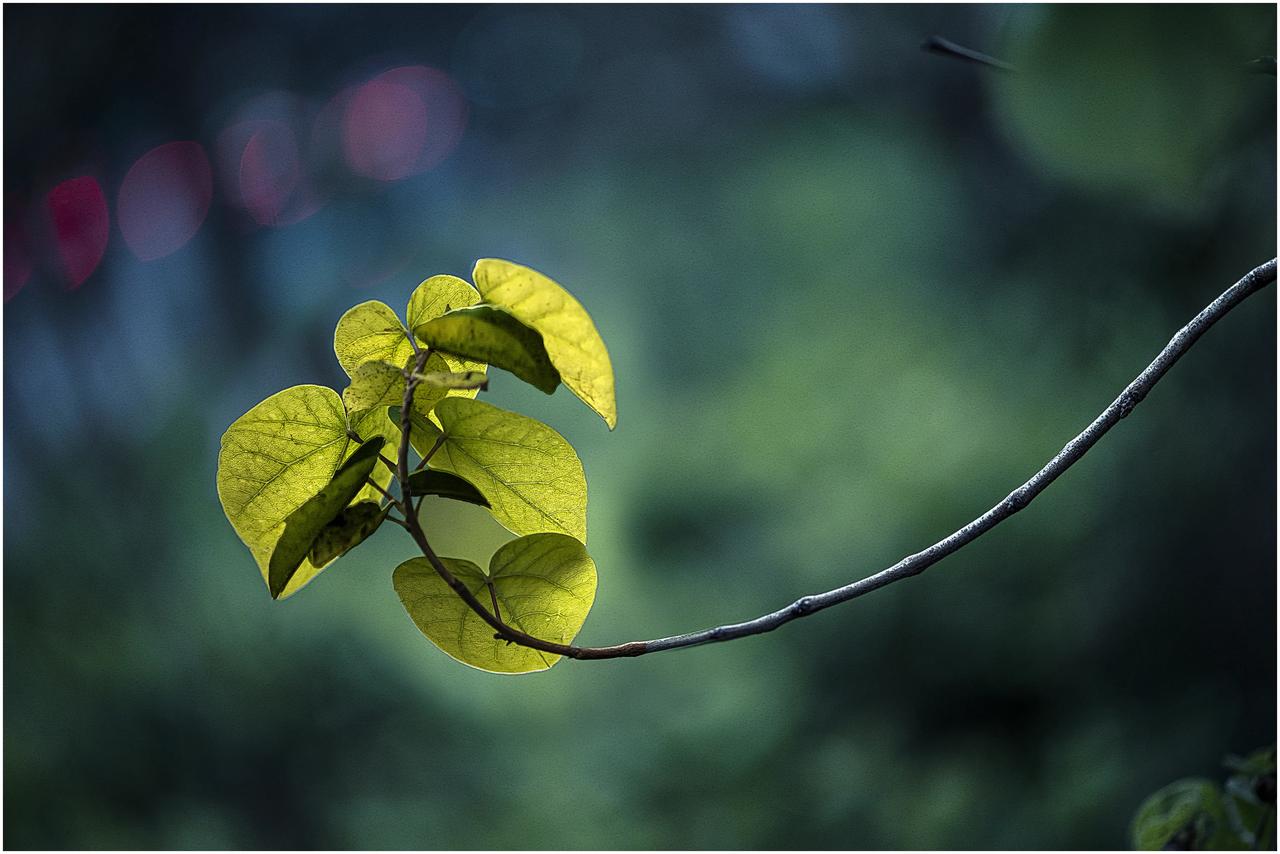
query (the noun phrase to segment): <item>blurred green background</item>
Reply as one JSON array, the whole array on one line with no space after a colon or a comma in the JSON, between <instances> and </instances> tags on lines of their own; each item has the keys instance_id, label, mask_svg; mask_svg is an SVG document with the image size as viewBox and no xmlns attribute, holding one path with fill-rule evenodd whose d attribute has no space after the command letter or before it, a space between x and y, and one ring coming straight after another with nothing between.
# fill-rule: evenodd
<instances>
[{"instance_id":1,"label":"blurred green background","mask_svg":"<svg viewBox=\"0 0 1280 854\"><path fill-rule=\"evenodd\" d=\"M1144 796L1179 776L1222 777L1218 761L1276 739L1276 306L1273 286L1215 327L1127 420L1027 510L925 575L761 637L632 660L562 663L544 674L507 679L452 662L416 632L390 588L391 568L414 551L390 526L290 601L275 603L221 511L213 485L219 434L239 413L288 384L346 382L330 348L333 325L350 304L377 297L398 308L428 274L468 274L476 257L507 257L552 274L585 302L610 348L619 384L620 425L613 434L563 390L552 398L496 375L488 399L547 421L576 445L589 475L591 549L600 569L599 596L579 640L600 645L740 620L875 571L963 525L1024 480L1101 410L1190 316L1276 248L1276 78L1246 71L1245 62L1276 51L1274 6L97 7L5 6L4 605L4 846L9 848L1068 848L1125 846L1128 820ZM479 509L432 500L426 520L441 553L484 561L508 536ZM213 182L145 168L126 181L140 156L175 139L206 153ZM106 232L92 200L57 218L49 194L76 176L98 182L111 218ZM1012 75L921 51L935 33L1015 64ZM406 66L435 88L353 89Z\"/></svg>"}]
</instances>

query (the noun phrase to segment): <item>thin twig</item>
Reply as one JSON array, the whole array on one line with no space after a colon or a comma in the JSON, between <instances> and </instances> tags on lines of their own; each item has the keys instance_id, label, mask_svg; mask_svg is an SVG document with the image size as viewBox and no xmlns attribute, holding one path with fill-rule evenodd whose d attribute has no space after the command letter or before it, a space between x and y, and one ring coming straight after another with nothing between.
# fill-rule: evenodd
<instances>
[{"instance_id":1,"label":"thin twig","mask_svg":"<svg viewBox=\"0 0 1280 854\"><path fill-rule=\"evenodd\" d=\"M415 515L407 519L409 531L432 566L469 607L495 629L498 638L550 653L577 659L600 659L630 657L767 633L791 621L853 599L918 574L974 540L1022 509L1077 461L1106 433L1130 413L1184 353L1212 326L1246 298L1276 280L1275 258L1250 271L1179 330L1157 356L1090 425L1063 447L1043 468L984 514L932 546L907 557L888 568L853 583L819 594L804 596L784 608L751 620L654 640L632 642L606 647L579 647L540 640L508 626L484 608L466 586L453 576L431 549ZM400 463L402 480L407 481L408 418L415 382L407 382L403 409ZM406 483L405 501L411 498Z\"/></svg>"},{"instance_id":2,"label":"thin twig","mask_svg":"<svg viewBox=\"0 0 1280 854\"><path fill-rule=\"evenodd\" d=\"M1015 70L1011 64L981 52L965 47L954 42L936 35L931 35L921 46L923 50L934 53L984 65L998 70L1011 72Z\"/></svg>"},{"instance_id":3,"label":"thin twig","mask_svg":"<svg viewBox=\"0 0 1280 854\"><path fill-rule=\"evenodd\" d=\"M1273 56L1265 56L1250 61L1245 65L1251 72L1265 75L1276 76L1277 72L1276 67L1276 58Z\"/></svg>"}]
</instances>

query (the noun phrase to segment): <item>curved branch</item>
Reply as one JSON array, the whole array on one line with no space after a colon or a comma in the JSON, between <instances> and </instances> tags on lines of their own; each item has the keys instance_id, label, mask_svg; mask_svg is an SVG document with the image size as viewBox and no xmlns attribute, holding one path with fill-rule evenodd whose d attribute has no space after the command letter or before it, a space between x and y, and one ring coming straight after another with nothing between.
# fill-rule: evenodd
<instances>
[{"instance_id":1,"label":"curved branch","mask_svg":"<svg viewBox=\"0 0 1280 854\"><path fill-rule=\"evenodd\" d=\"M802 597L784 608L751 620L664 638L605 647L575 647L538 640L508 627L486 610L462 583L456 580L429 547L415 516L410 518L410 532L439 574L494 629L498 638L580 660L629 657L723 641L770 632L791 621L859 597L893 583L917 575L974 540L1022 509L1077 461L1136 406L1200 336L1246 298L1276 280L1276 258L1253 269L1181 328L1156 357L1091 424L1062 448L1043 468L985 513L947 537L877 573L828 592ZM404 423L405 439L401 449L401 472L406 472L408 423ZM410 411L412 382L406 389L404 412Z\"/></svg>"}]
</instances>

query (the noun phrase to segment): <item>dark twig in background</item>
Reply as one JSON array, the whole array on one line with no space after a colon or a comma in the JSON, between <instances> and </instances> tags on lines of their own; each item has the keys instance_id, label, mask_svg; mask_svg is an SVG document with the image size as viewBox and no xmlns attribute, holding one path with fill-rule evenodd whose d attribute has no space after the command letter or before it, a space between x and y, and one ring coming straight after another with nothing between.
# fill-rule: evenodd
<instances>
[{"instance_id":1,"label":"dark twig in background","mask_svg":"<svg viewBox=\"0 0 1280 854\"><path fill-rule=\"evenodd\" d=\"M1264 74L1272 76L1276 76L1276 58L1273 56L1265 56L1252 60L1247 63L1247 68L1254 73Z\"/></svg>"},{"instance_id":2,"label":"dark twig in background","mask_svg":"<svg viewBox=\"0 0 1280 854\"><path fill-rule=\"evenodd\" d=\"M925 51L987 66L1002 71L1015 71L1014 67L1008 63L986 54L963 46L949 40L933 34L921 46Z\"/></svg>"}]
</instances>

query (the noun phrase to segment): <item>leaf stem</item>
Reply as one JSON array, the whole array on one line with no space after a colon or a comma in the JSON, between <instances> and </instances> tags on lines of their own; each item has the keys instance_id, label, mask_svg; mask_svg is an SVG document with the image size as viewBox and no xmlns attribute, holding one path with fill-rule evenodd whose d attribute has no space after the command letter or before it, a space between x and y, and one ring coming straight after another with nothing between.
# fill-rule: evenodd
<instances>
[{"instance_id":1,"label":"leaf stem","mask_svg":"<svg viewBox=\"0 0 1280 854\"><path fill-rule=\"evenodd\" d=\"M390 502L394 504L395 503L395 499L390 493L371 478L367 478L366 481L368 485L372 486Z\"/></svg>"},{"instance_id":2,"label":"leaf stem","mask_svg":"<svg viewBox=\"0 0 1280 854\"><path fill-rule=\"evenodd\" d=\"M407 329L402 324L401 329L405 334L411 346L412 350L415 355L420 355L421 350L412 331ZM417 363L416 371L421 372L425 363L425 358Z\"/></svg>"},{"instance_id":3,"label":"leaf stem","mask_svg":"<svg viewBox=\"0 0 1280 854\"><path fill-rule=\"evenodd\" d=\"M494 615L500 622L502 619L498 603L495 586L492 580L488 579L486 583L490 596Z\"/></svg>"},{"instance_id":4,"label":"leaf stem","mask_svg":"<svg viewBox=\"0 0 1280 854\"><path fill-rule=\"evenodd\" d=\"M436 440L433 445L423 457L413 471L418 471L424 468L431 459L444 443L446 436L442 433Z\"/></svg>"}]
</instances>

